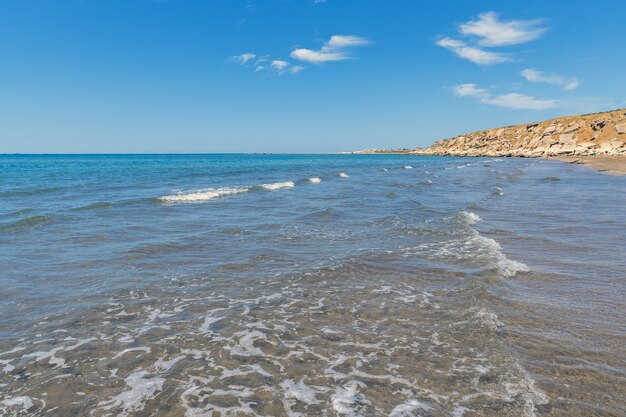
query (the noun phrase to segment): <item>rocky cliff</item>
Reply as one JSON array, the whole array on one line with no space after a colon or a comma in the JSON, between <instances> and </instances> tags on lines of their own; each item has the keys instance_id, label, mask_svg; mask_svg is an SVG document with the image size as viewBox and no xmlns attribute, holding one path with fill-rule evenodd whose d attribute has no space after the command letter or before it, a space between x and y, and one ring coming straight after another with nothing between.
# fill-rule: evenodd
<instances>
[{"instance_id":1,"label":"rocky cliff","mask_svg":"<svg viewBox=\"0 0 626 417\"><path fill-rule=\"evenodd\" d=\"M435 142L432 146L414 151L415 154L430 155L485 156L509 156L534 157L568 155L592 155L596 154L619 155L626 155L626 108L603 113L563 117L540 122L480 131Z\"/></svg>"}]
</instances>

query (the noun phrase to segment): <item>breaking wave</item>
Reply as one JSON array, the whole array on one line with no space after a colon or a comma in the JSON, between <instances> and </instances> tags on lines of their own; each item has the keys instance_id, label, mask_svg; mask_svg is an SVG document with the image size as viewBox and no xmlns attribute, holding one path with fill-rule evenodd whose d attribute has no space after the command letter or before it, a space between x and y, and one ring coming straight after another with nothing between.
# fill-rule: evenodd
<instances>
[{"instance_id":1,"label":"breaking wave","mask_svg":"<svg viewBox=\"0 0 626 417\"><path fill-rule=\"evenodd\" d=\"M210 188L194 190L186 192L181 192L174 194L161 197L159 200L167 202L199 202L211 200L247 192L256 189L262 189L272 191L284 188L289 188L294 187L294 182L290 181L283 182L263 184L256 186L234 187L230 187Z\"/></svg>"},{"instance_id":2,"label":"breaking wave","mask_svg":"<svg viewBox=\"0 0 626 417\"><path fill-rule=\"evenodd\" d=\"M272 190L277 190L283 188L291 188L295 185L293 181L285 181L287 182L282 182L266 184L261 185L260 187L267 190L274 191Z\"/></svg>"},{"instance_id":3,"label":"breaking wave","mask_svg":"<svg viewBox=\"0 0 626 417\"><path fill-rule=\"evenodd\" d=\"M444 219L444 221L452 221L460 226L451 231L450 238L443 241L427 243L417 246L417 252L435 259L441 259L478 266L482 268L495 270L501 275L507 277L513 276L519 272L524 272L529 270L528 266L522 263L508 258L503 252L499 243L495 240L484 236L471 226L483 220L476 214L471 212L463 211L456 216Z\"/></svg>"}]
</instances>

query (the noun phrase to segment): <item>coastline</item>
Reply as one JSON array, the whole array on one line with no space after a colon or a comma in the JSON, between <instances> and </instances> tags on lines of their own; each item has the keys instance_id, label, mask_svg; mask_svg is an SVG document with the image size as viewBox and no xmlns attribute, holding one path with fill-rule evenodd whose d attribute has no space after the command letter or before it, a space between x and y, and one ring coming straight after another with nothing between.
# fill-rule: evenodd
<instances>
[{"instance_id":1,"label":"coastline","mask_svg":"<svg viewBox=\"0 0 626 417\"><path fill-rule=\"evenodd\" d=\"M620 175L626 175L626 109L619 109L605 112L555 118L543 121L478 131L437 141L427 148L417 148L412 153L419 155L465 156L542 158L559 160L570 163L579 163L603 172Z\"/></svg>"},{"instance_id":2,"label":"coastline","mask_svg":"<svg viewBox=\"0 0 626 417\"><path fill-rule=\"evenodd\" d=\"M519 156L519 157L537 159L551 159L573 164L580 164L600 172L612 175L621 176L626 175L626 155L599 155L591 156L587 155L583 156L569 155L562 156L536 157ZM396 151L391 150L387 151L367 152L361 151L357 151L349 153L355 155L385 155L392 154L426 156L446 156L444 155L431 155L419 153L412 151L398 150ZM470 155L474 157L494 157L491 155Z\"/></svg>"},{"instance_id":3,"label":"coastline","mask_svg":"<svg viewBox=\"0 0 626 417\"><path fill-rule=\"evenodd\" d=\"M394 153L427 156L490 157L512 157L554 159L565 162L585 165L598 171L616 175L626 175L626 109L618 109L604 112L555 118L543 121L478 131L436 141L430 147L411 149L367 149L354 153L365 154L389 154Z\"/></svg>"},{"instance_id":4,"label":"coastline","mask_svg":"<svg viewBox=\"0 0 626 417\"><path fill-rule=\"evenodd\" d=\"M617 155L597 155L595 156L561 156L548 159L554 159L573 164L580 164L603 173L620 176L626 175L626 157Z\"/></svg>"}]
</instances>

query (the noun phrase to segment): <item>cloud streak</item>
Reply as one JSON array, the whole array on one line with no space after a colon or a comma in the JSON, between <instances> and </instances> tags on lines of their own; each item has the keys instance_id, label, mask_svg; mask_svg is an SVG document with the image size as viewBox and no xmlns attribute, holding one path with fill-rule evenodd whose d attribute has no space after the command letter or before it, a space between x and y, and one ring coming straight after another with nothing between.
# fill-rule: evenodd
<instances>
[{"instance_id":1,"label":"cloud streak","mask_svg":"<svg viewBox=\"0 0 626 417\"><path fill-rule=\"evenodd\" d=\"M256 58L256 54L250 53L243 53L243 54L235 56L230 57L230 60L239 64L244 65L246 64L250 61Z\"/></svg>"},{"instance_id":2,"label":"cloud streak","mask_svg":"<svg viewBox=\"0 0 626 417\"><path fill-rule=\"evenodd\" d=\"M480 14L477 20L469 21L460 25L460 31L463 35L479 37L478 44L487 47L505 46L521 44L537 39L545 33L547 29L539 26L542 22L542 19L526 20L514 20L504 21L500 20L497 13L491 11Z\"/></svg>"},{"instance_id":3,"label":"cloud streak","mask_svg":"<svg viewBox=\"0 0 626 417\"><path fill-rule=\"evenodd\" d=\"M487 90L476 87L476 84L470 83L460 84L455 86L453 90L456 96L462 97L469 96L479 96L487 94Z\"/></svg>"},{"instance_id":4,"label":"cloud streak","mask_svg":"<svg viewBox=\"0 0 626 417\"><path fill-rule=\"evenodd\" d=\"M521 71L520 75L528 81L535 83L545 83L559 86L568 91L576 89L580 85L580 80L572 77L565 77L561 75L555 74L549 74L543 73L537 70L531 69L525 69Z\"/></svg>"},{"instance_id":5,"label":"cloud streak","mask_svg":"<svg viewBox=\"0 0 626 417\"><path fill-rule=\"evenodd\" d=\"M481 98L481 102L488 104L514 109L527 110L537 110L537 111L549 109L555 107L557 103L555 100L545 99L540 99L527 95L516 93L509 93L507 94L499 95L491 97L489 96Z\"/></svg>"},{"instance_id":6,"label":"cloud streak","mask_svg":"<svg viewBox=\"0 0 626 417\"><path fill-rule=\"evenodd\" d=\"M265 72L273 73L278 75L291 74L297 74L304 70L304 66L293 64L287 61L276 59L272 60L269 56L259 56L253 53L244 53L244 54L233 56L229 58L229 61L234 62L240 65L254 68L254 72L260 73Z\"/></svg>"},{"instance_id":7,"label":"cloud streak","mask_svg":"<svg viewBox=\"0 0 626 417\"><path fill-rule=\"evenodd\" d=\"M461 41L449 38L443 38L436 42L436 45L450 50L459 57L470 61L479 65L490 65L505 62L510 60L508 57L500 53L487 51L476 47L469 46Z\"/></svg>"},{"instance_id":8,"label":"cloud streak","mask_svg":"<svg viewBox=\"0 0 626 417\"><path fill-rule=\"evenodd\" d=\"M507 108L521 110L534 110L539 111L555 107L557 104L557 100L547 99L541 99L531 96L518 93L511 93L496 95L492 94L489 90L477 87L475 83L467 83L454 86L453 90L455 95L461 97L475 97L482 103Z\"/></svg>"},{"instance_id":9,"label":"cloud streak","mask_svg":"<svg viewBox=\"0 0 626 417\"><path fill-rule=\"evenodd\" d=\"M368 45L370 41L363 37L352 35L333 35L323 45L319 50L314 50L302 48L295 48L290 54L290 58L300 61L312 64L321 64L326 62L339 61L351 59L347 52L352 48ZM254 68L254 72L261 73L273 73L277 75L291 74L293 75L302 72L306 67L302 65L296 64L283 59L274 59L267 55L260 56L254 53L248 52L239 55L231 56L228 60L243 66Z\"/></svg>"},{"instance_id":10,"label":"cloud streak","mask_svg":"<svg viewBox=\"0 0 626 417\"><path fill-rule=\"evenodd\" d=\"M532 20L514 20L504 21L499 19L498 14L490 11L480 14L478 18L459 25L459 33L467 39L463 40L446 37L439 39L435 44L451 51L459 57L479 65L489 65L511 61L510 57L500 52L491 51L484 48L508 46L525 43L536 39L543 35L547 29L539 26L543 20L538 19Z\"/></svg>"},{"instance_id":11,"label":"cloud streak","mask_svg":"<svg viewBox=\"0 0 626 417\"><path fill-rule=\"evenodd\" d=\"M362 37L351 35L334 35L318 50L302 48L297 48L292 51L290 56L295 59L314 64L321 64L327 62L342 61L352 58L348 53L349 48L368 45L370 41Z\"/></svg>"}]
</instances>

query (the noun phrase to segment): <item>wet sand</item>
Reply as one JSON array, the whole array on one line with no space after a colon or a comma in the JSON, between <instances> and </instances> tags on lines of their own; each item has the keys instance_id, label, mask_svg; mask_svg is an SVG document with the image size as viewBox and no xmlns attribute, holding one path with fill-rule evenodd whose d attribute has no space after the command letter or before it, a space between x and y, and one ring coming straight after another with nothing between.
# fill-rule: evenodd
<instances>
[{"instance_id":1,"label":"wet sand","mask_svg":"<svg viewBox=\"0 0 626 417\"><path fill-rule=\"evenodd\" d=\"M598 155L594 156L562 156L554 158L569 163L579 163L597 170L601 172L604 172L616 175L626 175L626 156L612 155Z\"/></svg>"}]
</instances>

